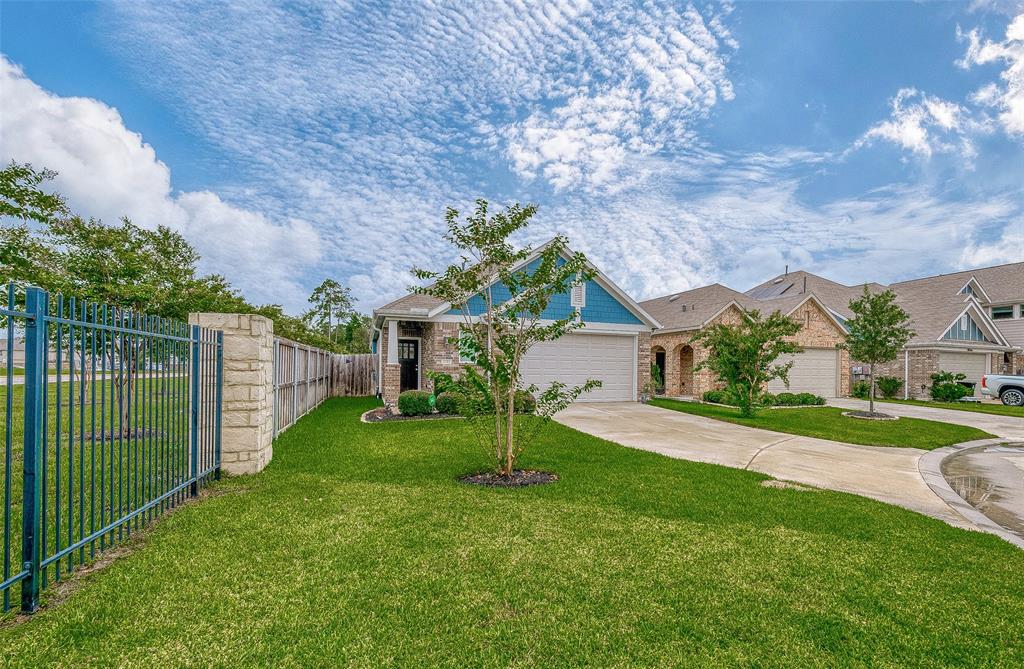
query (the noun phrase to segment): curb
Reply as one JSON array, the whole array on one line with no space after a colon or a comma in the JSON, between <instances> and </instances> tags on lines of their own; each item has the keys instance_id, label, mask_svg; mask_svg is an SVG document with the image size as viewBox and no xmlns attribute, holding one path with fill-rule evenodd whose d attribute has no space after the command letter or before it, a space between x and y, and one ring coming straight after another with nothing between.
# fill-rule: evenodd
<instances>
[{"instance_id":1,"label":"curb","mask_svg":"<svg viewBox=\"0 0 1024 669\"><path fill-rule=\"evenodd\" d=\"M1005 443L1009 440L1002 438L994 438L971 441L953 445L927 452L918 461L919 472L931 490L952 508L982 531L996 535L1019 548L1024 549L1024 539L1010 532L987 517L961 497L952 489L941 472L941 465L944 460L956 453L973 447L995 445Z\"/></svg>"}]
</instances>

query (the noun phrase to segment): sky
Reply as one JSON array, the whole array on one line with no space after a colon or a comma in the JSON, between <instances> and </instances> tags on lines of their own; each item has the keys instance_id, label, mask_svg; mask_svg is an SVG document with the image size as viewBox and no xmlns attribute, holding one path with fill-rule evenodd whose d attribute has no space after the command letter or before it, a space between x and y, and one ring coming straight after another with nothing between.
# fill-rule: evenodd
<instances>
[{"instance_id":1,"label":"sky","mask_svg":"<svg viewBox=\"0 0 1024 669\"><path fill-rule=\"evenodd\" d=\"M536 245L560 233L637 300L719 282L743 291L790 266L849 283L898 280L1024 259L1024 2L696 3L664 1L312 2L2 2L0 6L0 157L58 171L54 186L79 213L113 223L124 215L145 228L165 224L183 233L203 256L202 270L225 274L250 300L301 311L311 290L327 276L349 286L365 312L407 292L413 266L440 269L456 257L443 237L446 206L469 212L475 199L538 204L538 215L516 242Z\"/></svg>"}]
</instances>

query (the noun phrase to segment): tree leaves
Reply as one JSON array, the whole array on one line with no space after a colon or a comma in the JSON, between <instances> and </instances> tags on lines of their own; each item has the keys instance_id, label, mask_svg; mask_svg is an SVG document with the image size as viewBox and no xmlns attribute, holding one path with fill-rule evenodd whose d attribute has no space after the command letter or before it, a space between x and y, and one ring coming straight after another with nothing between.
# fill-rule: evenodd
<instances>
[{"instance_id":1,"label":"tree leaves","mask_svg":"<svg viewBox=\"0 0 1024 669\"><path fill-rule=\"evenodd\" d=\"M765 318L756 309L744 313L741 323L734 325L720 323L708 327L698 333L692 340L692 344L702 344L708 351L708 358L698 365L696 369L710 369L725 383L727 388L735 397L744 416L751 416L760 405L764 392L763 387L772 379L782 379L788 385L788 373L793 363L774 364L779 355L803 351L800 346L785 338L795 336L800 330L802 325L777 311Z\"/></svg>"}]
</instances>

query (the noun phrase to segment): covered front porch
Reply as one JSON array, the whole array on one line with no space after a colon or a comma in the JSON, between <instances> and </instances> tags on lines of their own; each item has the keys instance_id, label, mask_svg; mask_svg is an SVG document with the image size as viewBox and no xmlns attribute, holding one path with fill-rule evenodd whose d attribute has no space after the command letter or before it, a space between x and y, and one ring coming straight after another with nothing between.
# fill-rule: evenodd
<instances>
[{"instance_id":1,"label":"covered front porch","mask_svg":"<svg viewBox=\"0 0 1024 669\"><path fill-rule=\"evenodd\" d=\"M655 389L657 394L671 397L700 399L704 392L721 387L713 375L709 370L697 370L698 365L708 356L706 350L698 344L693 344L687 339L682 341L677 337L660 337L656 335L652 341L652 362L661 372L661 386Z\"/></svg>"}]
</instances>

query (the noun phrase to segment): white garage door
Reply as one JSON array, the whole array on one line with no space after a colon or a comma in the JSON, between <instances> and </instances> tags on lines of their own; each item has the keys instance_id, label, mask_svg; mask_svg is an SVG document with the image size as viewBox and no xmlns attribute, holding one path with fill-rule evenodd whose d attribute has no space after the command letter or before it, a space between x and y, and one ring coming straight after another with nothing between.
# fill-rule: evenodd
<instances>
[{"instance_id":1,"label":"white garage door","mask_svg":"<svg viewBox=\"0 0 1024 669\"><path fill-rule=\"evenodd\" d=\"M582 396L579 401L633 401L635 397L634 389L635 381L634 355L635 341L634 336L582 334L570 334L552 342L542 342L532 346L522 361L521 369L525 385L536 384L541 392L547 389L553 381L559 381L571 386L582 385L588 379L602 380L602 387Z\"/></svg>"},{"instance_id":2,"label":"white garage door","mask_svg":"<svg viewBox=\"0 0 1024 669\"><path fill-rule=\"evenodd\" d=\"M777 362L781 364L793 360L794 364L788 375L790 384L788 389L778 378L768 383L768 390L773 393L788 392L809 392L827 398L837 396L838 364L839 355L835 349L807 349L798 354L780 356Z\"/></svg>"},{"instance_id":3,"label":"white garage door","mask_svg":"<svg viewBox=\"0 0 1024 669\"><path fill-rule=\"evenodd\" d=\"M975 395L981 395L978 386L982 375L986 373L987 355L975 353L939 352L939 367L941 371L964 373L966 377L965 381L976 384L975 389Z\"/></svg>"}]
</instances>

